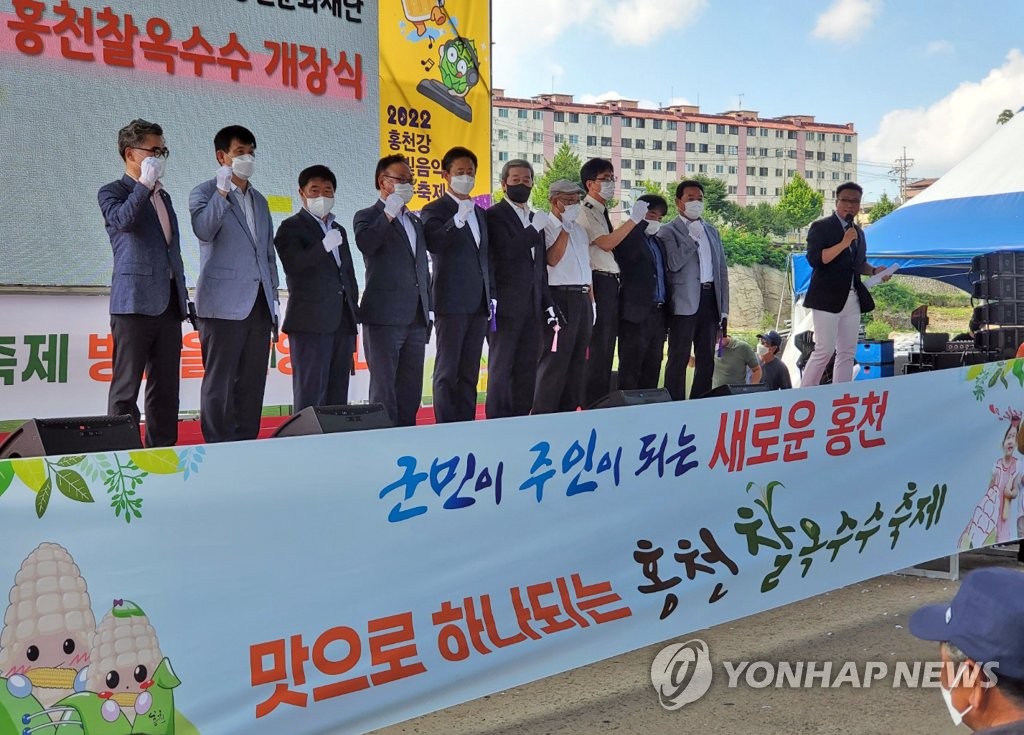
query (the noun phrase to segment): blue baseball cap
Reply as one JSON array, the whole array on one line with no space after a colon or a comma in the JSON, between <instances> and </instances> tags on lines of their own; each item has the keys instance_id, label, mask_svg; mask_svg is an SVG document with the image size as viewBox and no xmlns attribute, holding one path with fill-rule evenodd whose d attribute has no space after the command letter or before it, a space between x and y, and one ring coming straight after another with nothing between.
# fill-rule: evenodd
<instances>
[{"instance_id":1,"label":"blue baseball cap","mask_svg":"<svg viewBox=\"0 0 1024 735\"><path fill-rule=\"evenodd\" d=\"M782 341L781 335L776 331L773 330L766 333L757 335L758 339L763 339L769 344L777 347L781 347Z\"/></svg>"},{"instance_id":2,"label":"blue baseball cap","mask_svg":"<svg viewBox=\"0 0 1024 735\"><path fill-rule=\"evenodd\" d=\"M977 663L992 663L996 673L1024 682L1024 573L1010 569L993 567L978 569L965 576L957 593L948 604L929 605L916 610L909 618L909 630L915 637L925 640L944 642L948 641Z\"/></svg>"}]
</instances>

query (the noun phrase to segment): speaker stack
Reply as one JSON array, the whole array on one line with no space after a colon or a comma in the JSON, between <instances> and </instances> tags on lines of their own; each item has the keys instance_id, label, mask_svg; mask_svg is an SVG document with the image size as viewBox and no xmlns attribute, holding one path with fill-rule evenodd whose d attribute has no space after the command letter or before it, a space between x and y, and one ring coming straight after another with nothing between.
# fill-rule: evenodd
<instances>
[{"instance_id":1,"label":"speaker stack","mask_svg":"<svg viewBox=\"0 0 1024 735\"><path fill-rule=\"evenodd\" d=\"M975 333L975 348L990 352L1003 359L1012 358L1024 340L1024 251L998 251L973 258L971 267L972 297L986 302L974 308L973 319L980 327Z\"/></svg>"}]
</instances>

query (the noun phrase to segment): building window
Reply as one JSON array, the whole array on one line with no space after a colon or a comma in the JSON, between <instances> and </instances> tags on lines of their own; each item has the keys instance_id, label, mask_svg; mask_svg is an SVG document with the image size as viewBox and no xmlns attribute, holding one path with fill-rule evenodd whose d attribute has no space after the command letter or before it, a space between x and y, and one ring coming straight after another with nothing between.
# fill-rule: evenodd
<instances>
[{"instance_id":1,"label":"building window","mask_svg":"<svg viewBox=\"0 0 1024 735\"><path fill-rule=\"evenodd\" d=\"M623 190L628 190L632 188L632 182L629 180L622 179L624 180L621 180L621 186Z\"/></svg>"},{"instance_id":2,"label":"building window","mask_svg":"<svg viewBox=\"0 0 1024 735\"><path fill-rule=\"evenodd\" d=\"M759 129L759 133L761 137L768 137L769 132L767 128L761 128Z\"/></svg>"},{"instance_id":3,"label":"building window","mask_svg":"<svg viewBox=\"0 0 1024 735\"><path fill-rule=\"evenodd\" d=\"M852 176L850 173L846 173L845 175L844 173L844 181L850 181L852 180Z\"/></svg>"},{"instance_id":4,"label":"building window","mask_svg":"<svg viewBox=\"0 0 1024 735\"><path fill-rule=\"evenodd\" d=\"M587 147L597 146L597 136L587 136L586 141L587 139Z\"/></svg>"},{"instance_id":5,"label":"building window","mask_svg":"<svg viewBox=\"0 0 1024 735\"><path fill-rule=\"evenodd\" d=\"M839 180L840 178L840 173L838 172L832 172L832 179L835 180Z\"/></svg>"},{"instance_id":6,"label":"building window","mask_svg":"<svg viewBox=\"0 0 1024 735\"><path fill-rule=\"evenodd\" d=\"M586 118L587 124L592 125L597 125L597 115L589 114Z\"/></svg>"},{"instance_id":7,"label":"building window","mask_svg":"<svg viewBox=\"0 0 1024 735\"><path fill-rule=\"evenodd\" d=\"M720 124L716 124L715 129L716 134L722 135L726 133L726 129L725 125Z\"/></svg>"},{"instance_id":8,"label":"building window","mask_svg":"<svg viewBox=\"0 0 1024 735\"><path fill-rule=\"evenodd\" d=\"M736 165L732 165L731 164L728 168L728 173L731 175L736 175L738 170Z\"/></svg>"},{"instance_id":9,"label":"building window","mask_svg":"<svg viewBox=\"0 0 1024 735\"><path fill-rule=\"evenodd\" d=\"M568 141L571 146L579 146L579 135L570 134L568 137Z\"/></svg>"},{"instance_id":10,"label":"building window","mask_svg":"<svg viewBox=\"0 0 1024 735\"><path fill-rule=\"evenodd\" d=\"M519 119L527 119L528 113L528 111L524 109L521 109L517 111L517 115Z\"/></svg>"},{"instance_id":11,"label":"building window","mask_svg":"<svg viewBox=\"0 0 1024 735\"><path fill-rule=\"evenodd\" d=\"M704 133L708 133L709 131L709 124L705 123L700 123L699 126L699 132Z\"/></svg>"},{"instance_id":12,"label":"building window","mask_svg":"<svg viewBox=\"0 0 1024 735\"><path fill-rule=\"evenodd\" d=\"M818 180L826 178L825 177L825 172L823 171L818 171L817 176Z\"/></svg>"},{"instance_id":13,"label":"building window","mask_svg":"<svg viewBox=\"0 0 1024 735\"><path fill-rule=\"evenodd\" d=\"M737 192L737 187L733 185L729 186L728 185L727 193L731 195L735 195Z\"/></svg>"},{"instance_id":14,"label":"building window","mask_svg":"<svg viewBox=\"0 0 1024 735\"><path fill-rule=\"evenodd\" d=\"M817 139L820 143L825 141L825 134L823 133L818 133L817 135Z\"/></svg>"},{"instance_id":15,"label":"building window","mask_svg":"<svg viewBox=\"0 0 1024 735\"><path fill-rule=\"evenodd\" d=\"M632 138L621 138L621 148L632 148Z\"/></svg>"},{"instance_id":16,"label":"building window","mask_svg":"<svg viewBox=\"0 0 1024 735\"><path fill-rule=\"evenodd\" d=\"M645 161L641 159L635 159L634 162L634 169L639 171L645 169Z\"/></svg>"},{"instance_id":17,"label":"building window","mask_svg":"<svg viewBox=\"0 0 1024 735\"><path fill-rule=\"evenodd\" d=\"M805 151L805 159L809 160L813 160L815 156L815 155L813 151L806 150L808 151Z\"/></svg>"},{"instance_id":18,"label":"building window","mask_svg":"<svg viewBox=\"0 0 1024 735\"><path fill-rule=\"evenodd\" d=\"M632 127L632 119L628 117L623 117L622 120L622 127Z\"/></svg>"},{"instance_id":19,"label":"building window","mask_svg":"<svg viewBox=\"0 0 1024 735\"><path fill-rule=\"evenodd\" d=\"M777 197L782 196L783 192L782 188L776 186L775 191L775 196Z\"/></svg>"},{"instance_id":20,"label":"building window","mask_svg":"<svg viewBox=\"0 0 1024 735\"><path fill-rule=\"evenodd\" d=\"M570 123L579 124L579 113L569 113L568 120Z\"/></svg>"},{"instance_id":21,"label":"building window","mask_svg":"<svg viewBox=\"0 0 1024 735\"><path fill-rule=\"evenodd\" d=\"M747 186L746 189L746 194L750 196L751 196L755 195L756 191L756 187L752 186Z\"/></svg>"},{"instance_id":22,"label":"building window","mask_svg":"<svg viewBox=\"0 0 1024 735\"><path fill-rule=\"evenodd\" d=\"M565 122L565 112L554 112L554 122Z\"/></svg>"},{"instance_id":23,"label":"building window","mask_svg":"<svg viewBox=\"0 0 1024 735\"><path fill-rule=\"evenodd\" d=\"M663 146L663 144L661 140L653 140L652 143L652 150L662 150Z\"/></svg>"},{"instance_id":24,"label":"building window","mask_svg":"<svg viewBox=\"0 0 1024 735\"><path fill-rule=\"evenodd\" d=\"M605 115L603 115L601 121L603 125L610 125L612 124L612 120L611 116Z\"/></svg>"},{"instance_id":25,"label":"building window","mask_svg":"<svg viewBox=\"0 0 1024 735\"><path fill-rule=\"evenodd\" d=\"M806 132L805 135L805 140L808 141L813 141L815 138L815 133L811 132Z\"/></svg>"},{"instance_id":26,"label":"building window","mask_svg":"<svg viewBox=\"0 0 1024 735\"><path fill-rule=\"evenodd\" d=\"M776 129L775 132L775 137L778 138L784 138L785 134L785 131L780 129Z\"/></svg>"},{"instance_id":27,"label":"building window","mask_svg":"<svg viewBox=\"0 0 1024 735\"><path fill-rule=\"evenodd\" d=\"M691 153L696 151L696 144L687 142L685 145L685 151Z\"/></svg>"},{"instance_id":28,"label":"building window","mask_svg":"<svg viewBox=\"0 0 1024 735\"><path fill-rule=\"evenodd\" d=\"M637 118L636 120L635 118L635 127L641 129L645 128L645 123L646 123L645 119L641 118Z\"/></svg>"},{"instance_id":29,"label":"building window","mask_svg":"<svg viewBox=\"0 0 1024 735\"><path fill-rule=\"evenodd\" d=\"M542 143L543 141L543 134L539 132L534 132L533 135L533 142L536 143Z\"/></svg>"},{"instance_id":30,"label":"building window","mask_svg":"<svg viewBox=\"0 0 1024 735\"><path fill-rule=\"evenodd\" d=\"M701 153L708 153L709 151L709 145L703 143L698 145L698 152Z\"/></svg>"},{"instance_id":31,"label":"building window","mask_svg":"<svg viewBox=\"0 0 1024 735\"><path fill-rule=\"evenodd\" d=\"M535 163L540 163L544 160L541 154L536 154L536 153L532 155L532 162Z\"/></svg>"},{"instance_id":32,"label":"building window","mask_svg":"<svg viewBox=\"0 0 1024 735\"><path fill-rule=\"evenodd\" d=\"M601 136L601 146L606 147L610 147L612 144L612 137Z\"/></svg>"},{"instance_id":33,"label":"building window","mask_svg":"<svg viewBox=\"0 0 1024 735\"><path fill-rule=\"evenodd\" d=\"M794 169L787 169L786 174L788 179L792 177L796 174L796 170Z\"/></svg>"},{"instance_id":34,"label":"building window","mask_svg":"<svg viewBox=\"0 0 1024 735\"><path fill-rule=\"evenodd\" d=\"M716 145L715 148L715 153L720 155L724 155L725 153L725 145Z\"/></svg>"},{"instance_id":35,"label":"building window","mask_svg":"<svg viewBox=\"0 0 1024 735\"><path fill-rule=\"evenodd\" d=\"M509 152L505 151L499 151L498 156L498 161L509 161Z\"/></svg>"},{"instance_id":36,"label":"building window","mask_svg":"<svg viewBox=\"0 0 1024 735\"><path fill-rule=\"evenodd\" d=\"M852 135L845 135L845 142L847 143L851 143L853 139Z\"/></svg>"},{"instance_id":37,"label":"building window","mask_svg":"<svg viewBox=\"0 0 1024 735\"><path fill-rule=\"evenodd\" d=\"M652 128L658 130L662 129L663 125L663 121L659 119L656 119L652 121Z\"/></svg>"},{"instance_id":38,"label":"building window","mask_svg":"<svg viewBox=\"0 0 1024 735\"><path fill-rule=\"evenodd\" d=\"M677 145L675 141L667 141L666 144L666 150L669 151L676 151L677 149Z\"/></svg>"},{"instance_id":39,"label":"building window","mask_svg":"<svg viewBox=\"0 0 1024 735\"><path fill-rule=\"evenodd\" d=\"M676 121L668 121L666 125L666 129L669 131L676 131L677 129L677 125Z\"/></svg>"},{"instance_id":40,"label":"building window","mask_svg":"<svg viewBox=\"0 0 1024 735\"><path fill-rule=\"evenodd\" d=\"M517 158L521 160L526 160L528 156L528 154L524 151L520 151L518 154Z\"/></svg>"},{"instance_id":41,"label":"building window","mask_svg":"<svg viewBox=\"0 0 1024 735\"><path fill-rule=\"evenodd\" d=\"M542 120L543 118L543 112L540 110L534 110L533 113L533 119L536 120Z\"/></svg>"},{"instance_id":42,"label":"building window","mask_svg":"<svg viewBox=\"0 0 1024 735\"><path fill-rule=\"evenodd\" d=\"M738 153L738 147L733 145L729 145L731 146L728 146L728 154L731 155L737 155Z\"/></svg>"},{"instance_id":43,"label":"building window","mask_svg":"<svg viewBox=\"0 0 1024 735\"><path fill-rule=\"evenodd\" d=\"M789 130L787 134L787 139L791 140L795 140L797 139L797 135L796 131Z\"/></svg>"},{"instance_id":44,"label":"building window","mask_svg":"<svg viewBox=\"0 0 1024 735\"><path fill-rule=\"evenodd\" d=\"M632 165L632 163L631 159L623 159L621 162L621 168L624 169L631 169Z\"/></svg>"},{"instance_id":45,"label":"building window","mask_svg":"<svg viewBox=\"0 0 1024 735\"><path fill-rule=\"evenodd\" d=\"M758 170L758 176L763 177L767 177L770 170L766 167L760 167Z\"/></svg>"},{"instance_id":46,"label":"building window","mask_svg":"<svg viewBox=\"0 0 1024 735\"><path fill-rule=\"evenodd\" d=\"M517 134L517 139L521 142L525 142L527 139L526 132L524 131L519 131Z\"/></svg>"},{"instance_id":47,"label":"building window","mask_svg":"<svg viewBox=\"0 0 1024 735\"><path fill-rule=\"evenodd\" d=\"M497 129L497 136L499 141L503 141L508 140L508 129Z\"/></svg>"},{"instance_id":48,"label":"building window","mask_svg":"<svg viewBox=\"0 0 1024 735\"><path fill-rule=\"evenodd\" d=\"M797 157L797 151L794 149L790 149L786 152L787 154L787 158L796 159Z\"/></svg>"},{"instance_id":49,"label":"building window","mask_svg":"<svg viewBox=\"0 0 1024 735\"><path fill-rule=\"evenodd\" d=\"M695 165L691 163L687 163L685 167L686 172L689 173L693 173L695 169Z\"/></svg>"},{"instance_id":50,"label":"building window","mask_svg":"<svg viewBox=\"0 0 1024 735\"><path fill-rule=\"evenodd\" d=\"M836 152L832 152L832 161L835 162L840 162L841 158L840 157L840 153Z\"/></svg>"},{"instance_id":51,"label":"building window","mask_svg":"<svg viewBox=\"0 0 1024 735\"><path fill-rule=\"evenodd\" d=\"M729 125L731 126L728 126L728 131L730 135L738 135L738 126L733 125Z\"/></svg>"},{"instance_id":52,"label":"building window","mask_svg":"<svg viewBox=\"0 0 1024 735\"><path fill-rule=\"evenodd\" d=\"M635 148L641 150L645 149L645 140L643 139L636 139L635 142Z\"/></svg>"},{"instance_id":53,"label":"building window","mask_svg":"<svg viewBox=\"0 0 1024 735\"><path fill-rule=\"evenodd\" d=\"M759 195L764 196L768 195L767 194L767 188L765 187L760 187L759 190Z\"/></svg>"},{"instance_id":54,"label":"building window","mask_svg":"<svg viewBox=\"0 0 1024 735\"><path fill-rule=\"evenodd\" d=\"M686 132L695 132L695 123L691 122L686 122L685 124L685 128Z\"/></svg>"},{"instance_id":55,"label":"building window","mask_svg":"<svg viewBox=\"0 0 1024 735\"><path fill-rule=\"evenodd\" d=\"M556 133L554 136L554 142L557 144L563 143L565 139L565 135L560 133Z\"/></svg>"},{"instance_id":56,"label":"building window","mask_svg":"<svg viewBox=\"0 0 1024 735\"><path fill-rule=\"evenodd\" d=\"M816 153L816 159L819 161L824 161L825 159L825 153L820 151Z\"/></svg>"},{"instance_id":57,"label":"building window","mask_svg":"<svg viewBox=\"0 0 1024 735\"><path fill-rule=\"evenodd\" d=\"M848 153L844 153L846 154L843 154L843 162L848 163L852 162L852 154Z\"/></svg>"},{"instance_id":58,"label":"building window","mask_svg":"<svg viewBox=\"0 0 1024 735\"><path fill-rule=\"evenodd\" d=\"M768 157L769 153L768 149L766 148L760 148L759 147L758 152L759 157Z\"/></svg>"},{"instance_id":59,"label":"building window","mask_svg":"<svg viewBox=\"0 0 1024 735\"><path fill-rule=\"evenodd\" d=\"M498 108L498 117L501 118L508 118L509 116L509 112L507 108Z\"/></svg>"},{"instance_id":60,"label":"building window","mask_svg":"<svg viewBox=\"0 0 1024 735\"><path fill-rule=\"evenodd\" d=\"M756 167L752 166L748 166L747 168L746 166L746 174L749 176L755 176L756 174Z\"/></svg>"},{"instance_id":61,"label":"building window","mask_svg":"<svg viewBox=\"0 0 1024 735\"><path fill-rule=\"evenodd\" d=\"M662 162L656 160L652 162L652 169L660 171L662 168Z\"/></svg>"},{"instance_id":62,"label":"building window","mask_svg":"<svg viewBox=\"0 0 1024 735\"><path fill-rule=\"evenodd\" d=\"M749 145L746 149L746 155L749 156L756 156L757 151L756 147L749 147Z\"/></svg>"},{"instance_id":63,"label":"building window","mask_svg":"<svg viewBox=\"0 0 1024 735\"><path fill-rule=\"evenodd\" d=\"M782 177L784 174L784 170L780 168L776 168L775 170L775 174L773 174L777 177Z\"/></svg>"},{"instance_id":64,"label":"building window","mask_svg":"<svg viewBox=\"0 0 1024 735\"><path fill-rule=\"evenodd\" d=\"M723 174L724 172L724 165L719 164L715 166L715 173L718 174Z\"/></svg>"},{"instance_id":65,"label":"building window","mask_svg":"<svg viewBox=\"0 0 1024 735\"><path fill-rule=\"evenodd\" d=\"M707 165L705 164L699 164L698 167L698 173L706 173L707 171Z\"/></svg>"},{"instance_id":66,"label":"building window","mask_svg":"<svg viewBox=\"0 0 1024 735\"><path fill-rule=\"evenodd\" d=\"M676 170L676 162L672 161L668 162L666 162L666 171L669 172L675 172Z\"/></svg>"},{"instance_id":67,"label":"building window","mask_svg":"<svg viewBox=\"0 0 1024 735\"><path fill-rule=\"evenodd\" d=\"M777 148L776 150L775 148L775 157L780 158L784 156L785 151L786 150Z\"/></svg>"},{"instance_id":68,"label":"building window","mask_svg":"<svg viewBox=\"0 0 1024 735\"><path fill-rule=\"evenodd\" d=\"M833 134L832 137L832 141L835 142L840 142L842 137L838 134Z\"/></svg>"}]
</instances>

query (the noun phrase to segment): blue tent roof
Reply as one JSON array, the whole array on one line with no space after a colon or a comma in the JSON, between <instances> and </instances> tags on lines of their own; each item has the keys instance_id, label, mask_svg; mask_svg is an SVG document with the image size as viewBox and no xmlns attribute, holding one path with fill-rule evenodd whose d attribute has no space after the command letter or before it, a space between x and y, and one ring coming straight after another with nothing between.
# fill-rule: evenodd
<instances>
[{"instance_id":1,"label":"blue tent roof","mask_svg":"<svg viewBox=\"0 0 1024 735\"><path fill-rule=\"evenodd\" d=\"M1024 168L1018 165L1019 152L1024 148L1024 114L1016 116L971 154L925 191L865 230L869 260L874 265L899 264L901 274L935 278L970 292L970 260L977 255L1000 250L1024 250ZM793 255L794 293L804 293L809 285L811 269L804 254Z\"/></svg>"}]
</instances>

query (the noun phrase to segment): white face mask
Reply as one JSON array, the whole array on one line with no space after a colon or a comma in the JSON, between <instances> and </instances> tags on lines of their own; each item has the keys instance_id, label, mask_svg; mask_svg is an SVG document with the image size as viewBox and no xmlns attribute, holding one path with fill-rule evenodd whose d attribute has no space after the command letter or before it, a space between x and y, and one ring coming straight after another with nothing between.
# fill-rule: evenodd
<instances>
[{"instance_id":1,"label":"white face mask","mask_svg":"<svg viewBox=\"0 0 1024 735\"><path fill-rule=\"evenodd\" d=\"M702 216L704 209L704 202L699 200L692 200L685 203L684 210L684 216L690 219L697 219Z\"/></svg>"},{"instance_id":2,"label":"white face mask","mask_svg":"<svg viewBox=\"0 0 1024 735\"><path fill-rule=\"evenodd\" d=\"M651 221L647 221L646 231L645 231L647 235L654 236L659 230L661 226L661 222L659 221L649 220Z\"/></svg>"},{"instance_id":3,"label":"white face mask","mask_svg":"<svg viewBox=\"0 0 1024 735\"><path fill-rule=\"evenodd\" d=\"M451 176L450 188L455 192L464 196L468 196L474 187L475 183L475 177L470 175Z\"/></svg>"},{"instance_id":4,"label":"white face mask","mask_svg":"<svg viewBox=\"0 0 1024 735\"><path fill-rule=\"evenodd\" d=\"M317 197L313 198L308 198L306 204L306 208L311 214L319 219L326 217L333 207L335 200L333 197Z\"/></svg>"},{"instance_id":5,"label":"white face mask","mask_svg":"<svg viewBox=\"0 0 1024 735\"><path fill-rule=\"evenodd\" d=\"M756 348L756 353L758 358L762 358L769 353L769 347L763 344L759 343Z\"/></svg>"},{"instance_id":6,"label":"white face mask","mask_svg":"<svg viewBox=\"0 0 1024 735\"><path fill-rule=\"evenodd\" d=\"M601 182L600 195L605 200L611 199L614 195L615 189L615 182L611 181Z\"/></svg>"},{"instance_id":7,"label":"white face mask","mask_svg":"<svg viewBox=\"0 0 1024 735\"><path fill-rule=\"evenodd\" d=\"M567 214L569 219L575 221L578 216L581 209L581 204L575 204L567 205L563 210L563 219Z\"/></svg>"},{"instance_id":8,"label":"white face mask","mask_svg":"<svg viewBox=\"0 0 1024 735\"><path fill-rule=\"evenodd\" d=\"M407 205L412 199L414 195L414 189L412 183L396 183L394 186L393 192L399 195Z\"/></svg>"},{"instance_id":9,"label":"white face mask","mask_svg":"<svg viewBox=\"0 0 1024 735\"><path fill-rule=\"evenodd\" d=\"M167 158L152 156L151 159L155 162L156 166L157 178L158 180L162 178L166 171Z\"/></svg>"},{"instance_id":10,"label":"white face mask","mask_svg":"<svg viewBox=\"0 0 1024 735\"><path fill-rule=\"evenodd\" d=\"M250 153L233 158L231 167L233 174L244 180L248 179L253 176L255 165L255 158Z\"/></svg>"},{"instance_id":11,"label":"white face mask","mask_svg":"<svg viewBox=\"0 0 1024 735\"><path fill-rule=\"evenodd\" d=\"M973 709L973 704L962 712L957 710L952 701L951 691L940 685L940 692L949 712L951 718L955 726L960 726L963 722L963 717Z\"/></svg>"}]
</instances>

